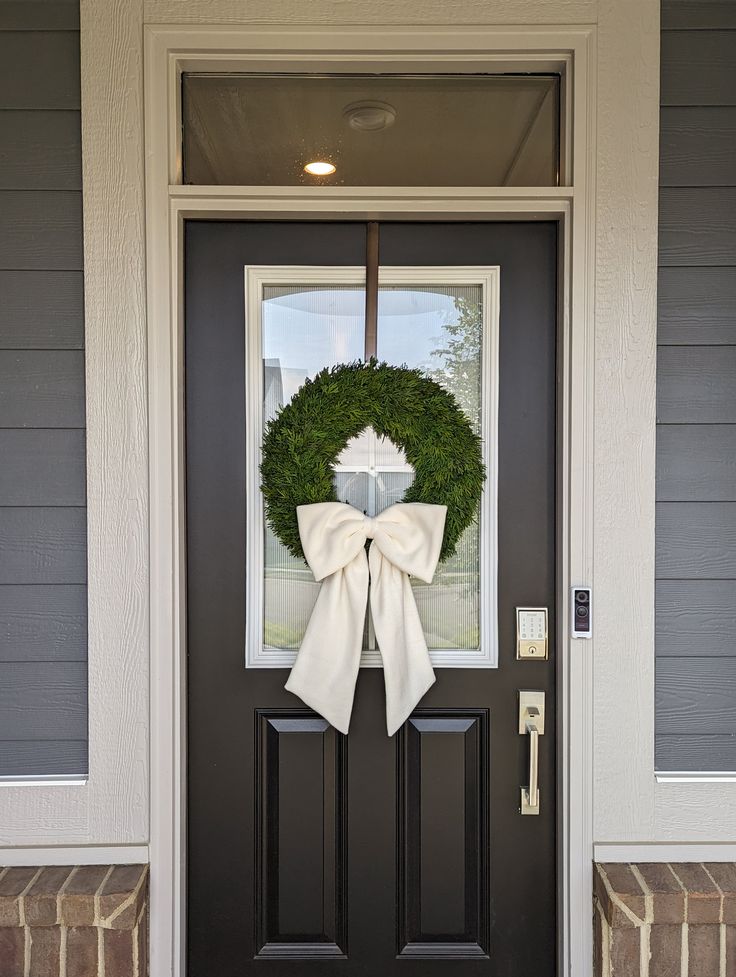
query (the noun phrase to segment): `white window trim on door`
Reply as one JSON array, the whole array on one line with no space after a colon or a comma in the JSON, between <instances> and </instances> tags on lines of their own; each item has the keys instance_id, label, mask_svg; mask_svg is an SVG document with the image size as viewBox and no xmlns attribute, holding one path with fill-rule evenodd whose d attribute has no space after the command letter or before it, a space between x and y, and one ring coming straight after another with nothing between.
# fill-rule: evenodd
<instances>
[{"instance_id":1,"label":"white window trim on door","mask_svg":"<svg viewBox=\"0 0 736 977\"><path fill-rule=\"evenodd\" d=\"M427 266L421 267L383 267L379 269L379 285L480 285L482 292L481 395L481 431L483 455L487 476L480 507L479 644L478 649L448 648L430 649L430 656L434 667L473 668L495 668L498 662L497 595L497 486L498 344L500 304L500 268L493 266ZM289 266L250 266L245 269L246 391L246 524L249 528L246 546L246 603L247 607L245 665L249 668L289 668L296 659L296 649L263 647L264 603L264 536L265 522L259 472L263 423L262 314L263 288L268 285L352 285L365 288L365 267ZM361 657L361 667L382 667L379 650L365 650Z\"/></svg>"}]
</instances>

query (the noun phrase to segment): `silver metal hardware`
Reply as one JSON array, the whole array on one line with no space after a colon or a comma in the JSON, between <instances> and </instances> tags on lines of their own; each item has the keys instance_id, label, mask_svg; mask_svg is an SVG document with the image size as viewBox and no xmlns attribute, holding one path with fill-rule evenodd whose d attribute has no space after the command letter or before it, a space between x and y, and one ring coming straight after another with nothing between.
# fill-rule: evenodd
<instances>
[{"instance_id":1,"label":"silver metal hardware","mask_svg":"<svg viewBox=\"0 0 736 977\"><path fill-rule=\"evenodd\" d=\"M531 660L529 659L548 660L548 609L544 607L516 607L516 655L517 659Z\"/></svg>"},{"instance_id":2,"label":"silver metal hardware","mask_svg":"<svg viewBox=\"0 0 736 977\"><path fill-rule=\"evenodd\" d=\"M525 815L538 815L540 811L540 794L538 776L539 736L544 735L545 713L545 693L541 691L521 690L519 694L519 707L518 730L519 734L529 736L530 743L529 766L529 782L527 787L521 786L520 791L520 814Z\"/></svg>"}]
</instances>

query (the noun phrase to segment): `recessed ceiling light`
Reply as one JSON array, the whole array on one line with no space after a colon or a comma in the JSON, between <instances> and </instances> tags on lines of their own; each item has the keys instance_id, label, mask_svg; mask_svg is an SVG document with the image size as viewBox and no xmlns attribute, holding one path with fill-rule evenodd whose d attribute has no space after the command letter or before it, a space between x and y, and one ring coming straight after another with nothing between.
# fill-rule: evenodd
<instances>
[{"instance_id":1,"label":"recessed ceiling light","mask_svg":"<svg viewBox=\"0 0 736 977\"><path fill-rule=\"evenodd\" d=\"M393 125L396 119L396 109L388 103L377 101L362 101L352 103L344 108L343 115L351 128L358 131L380 131Z\"/></svg>"},{"instance_id":2,"label":"recessed ceiling light","mask_svg":"<svg viewBox=\"0 0 736 977\"><path fill-rule=\"evenodd\" d=\"M326 176L335 173L336 168L333 164L326 161L314 161L307 163L304 167L304 171L310 175L319 176Z\"/></svg>"}]
</instances>

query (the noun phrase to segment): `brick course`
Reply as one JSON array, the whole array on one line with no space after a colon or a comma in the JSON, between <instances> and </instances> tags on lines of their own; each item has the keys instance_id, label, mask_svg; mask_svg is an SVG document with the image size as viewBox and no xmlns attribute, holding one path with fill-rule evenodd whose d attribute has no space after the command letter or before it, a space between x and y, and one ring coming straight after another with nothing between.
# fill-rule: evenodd
<instances>
[{"instance_id":1,"label":"brick course","mask_svg":"<svg viewBox=\"0 0 736 977\"><path fill-rule=\"evenodd\" d=\"M86 866L0 868L0 977L148 977L148 867L142 865Z\"/></svg>"},{"instance_id":2,"label":"brick course","mask_svg":"<svg viewBox=\"0 0 736 977\"><path fill-rule=\"evenodd\" d=\"M736 977L736 865L730 863L614 864L596 864L594 876L594 977Z\"/></svg>"}]
</instances>

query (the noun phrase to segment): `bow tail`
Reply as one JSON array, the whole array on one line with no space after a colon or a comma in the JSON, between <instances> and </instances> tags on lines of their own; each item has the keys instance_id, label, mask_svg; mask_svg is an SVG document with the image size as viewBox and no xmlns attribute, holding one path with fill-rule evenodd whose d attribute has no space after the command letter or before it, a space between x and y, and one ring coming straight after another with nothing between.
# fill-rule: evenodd
<instances>
[{"instance_id":1,"label":"bow tail","mask_svg":"<svg viewBox=\"0 0 736 977\"><path fill-rule=\"evenodd\" d=\"M382 656L386 694L386 718L388 735L392 736L401 726L427 691L436 682L409 577L381 554L376 546L372 545L369 552L371 583L371 612L378 645Z\"/></svg>"},{"instance_id":2,"label":"bow tail","mask_svg":"<svg viewBox=\"0 0 736 977\"><path fill-rule=\"evenodd\" d=\"M368 563L365 552L361 551L347 566L324 578L299 651L285 688L296 695L343 734L348 731L359 667L368 590Z\"/></svg>"}]
</instances>

